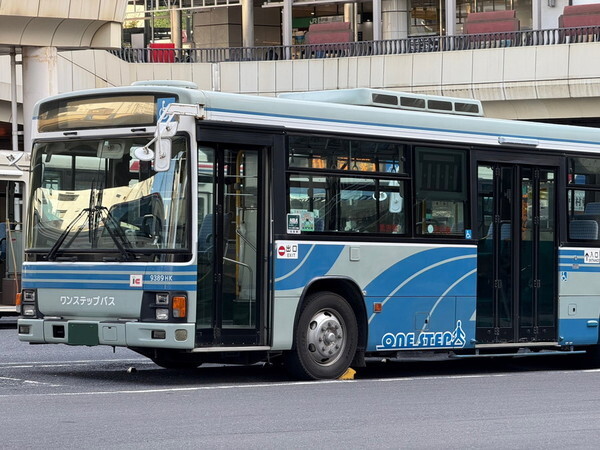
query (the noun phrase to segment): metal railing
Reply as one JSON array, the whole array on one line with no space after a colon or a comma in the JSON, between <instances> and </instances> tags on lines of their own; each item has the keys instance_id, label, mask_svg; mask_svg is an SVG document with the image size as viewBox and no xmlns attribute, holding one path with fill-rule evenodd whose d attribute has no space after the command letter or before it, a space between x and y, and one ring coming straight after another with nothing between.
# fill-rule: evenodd
<instances>
[{"instance_id":1,"label":"metal railing","mask_svg":"<svg viewBox=\"0 0 600 450\"><path fill-rule=\"evenodd\" d=\"M219 48L176 49L154 48L146 48L142 49L124 48L110 52L128 62L145 63L207 63L278 60L331 58L419 53L462 50L563 44L593 42L600 42L600 26L521 31L449 36L428 36L403 39L324 44L307 44L287 46L239 47Z\"/></svg>"}]
</instances>

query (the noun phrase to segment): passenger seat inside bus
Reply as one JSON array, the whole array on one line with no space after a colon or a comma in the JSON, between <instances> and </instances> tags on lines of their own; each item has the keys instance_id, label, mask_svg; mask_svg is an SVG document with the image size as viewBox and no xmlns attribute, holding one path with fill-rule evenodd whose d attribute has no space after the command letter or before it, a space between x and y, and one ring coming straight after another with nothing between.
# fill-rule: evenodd
<instances>
[{"instance_id":1,"label":"passenger seat inside bus","mask_svg":"<svg viewBox=\"0 0 600 450\"><path fill-rule=\"evenodd\" d=\"M590 202L585 205L585 207L584 214L589 215L595 215L599 217L600 217L600 202Z\"/></svg>"},{"instance_id":2,"label":"passenger seat inside bus","mask_svg":"<svg viewBox=\"0 0 600 450\"><path fill-rule=\"evenodd\" d=\"M213 230L213 214L206 214L200 226L198 237L198 261L206 263L212 261L213 244L212 240Z\"/></svg>"},{"instance_id":3,"label":"passenger seat inside bus","mask_svg":"<svg viewBox=\"0 0 600 450\"><path fill-rule=\"evenodd\" d=\"M583 220L575 219L570 222L569 231L569 236L571 239L582 240L598 240L598 232L599 228L598 223L594 220Z\"/></svg>"},{"instance_id":4,"label":"passenger seat inside bus","mask_svg":"<svg viewBox=\"0 0 600 450\"><path fill-rule=\"evenodd\" d=\"M198 261L206 263L212 262L214 249L213 232L213 228L214 214L208 213L204 218L200 226L198 237ZM230 228L232 221L232 213L227 213L223 215L223 239L224 247L223 251L225 256L227 254Z\"/></svg>"},{"instance_id":5,"label":"passenger seat inside bus","mask_svg":"<svg viewBox=\"0 0 600 450\"><path fill-rule=\"evenodd\" d=\"M572 218L569 229L569 237L573 239L588 240L597 240L598 238L600 226L600 202L590 202L585 205L583 214L577 215ZM575 224L575 222L584 222L587 224Z\"/></svg>"}]
</instances>

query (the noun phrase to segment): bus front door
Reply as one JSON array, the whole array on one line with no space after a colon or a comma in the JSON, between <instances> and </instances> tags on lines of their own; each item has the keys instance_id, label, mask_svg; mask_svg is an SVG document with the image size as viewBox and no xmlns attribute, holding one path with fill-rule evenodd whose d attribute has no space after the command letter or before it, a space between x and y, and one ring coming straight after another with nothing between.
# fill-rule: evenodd
<instances>
[{"instance_id":1,"label":"bus front door","mask_svg":"<svg viewBox=\"0 0 600 450\"><path fill-rule=\"evenodd\" d=\"M198 177L198 236L197 343L201 346L231 346L254 345L259 343L259 306L257 301L262 273L259 257L259 249L263 243L262 231L265 227L262 211L262 158L264 152L259 148L245 145L207 144L199 146Z\"/></svg>"},{"instance_id":2,"label":"bus front door","mask_svg":"<svg viewBox=\"0 0 600 450\"><path fill-rule=\"evenodd\" d=\"M476 327L477 344L491 344L557 342L557 278L556 191L558 167L544 167L536 165L480 162L477 166L477 189L478 261Z\"/></svg>"}]
</instances>

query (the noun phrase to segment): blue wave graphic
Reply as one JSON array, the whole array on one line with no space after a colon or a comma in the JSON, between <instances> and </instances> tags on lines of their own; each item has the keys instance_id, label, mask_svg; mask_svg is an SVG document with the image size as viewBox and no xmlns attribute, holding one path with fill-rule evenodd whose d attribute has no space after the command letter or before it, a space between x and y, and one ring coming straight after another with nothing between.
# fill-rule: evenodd
<instances>
[{"instance_id":1,"label":"blue wave graphic","mask_svg":"<svg viewBox=\"0 0 600 450\"><path fill-rule=\"evenodd\" d=\"M339 257L345 247L343 244L339 245L326 245L304 244L298 243L298 259L275 259L275 289L280 290L288 290L302 288L313 278L325 275L332 267Z\"/></svg>"},{"instance_id":2,"label":"blue wave graphic","mask_svg":"<svg viewBox=\"0 0 600 450\"><path fill-rule=\"evenodd\" d=\"M396 263L380 275L365 288L369 297L406 296L424 296L431 297L440 295L446 290L457 280L469 272L476 269L476 249L466 248L437 248L420 252ZM453 288L453 295L464 296L472 296L476 295L474 283L461 283ZM411 277L414 277L397 292L393 291Z\"/></svg>"}]
</instances>

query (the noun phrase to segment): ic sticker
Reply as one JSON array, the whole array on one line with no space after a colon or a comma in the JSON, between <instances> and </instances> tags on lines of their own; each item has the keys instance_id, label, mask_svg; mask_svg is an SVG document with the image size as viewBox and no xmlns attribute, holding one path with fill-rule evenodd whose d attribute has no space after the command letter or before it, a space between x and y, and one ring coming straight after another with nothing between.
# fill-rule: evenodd
<instances>
[{"instance_id":1,"label":"ic sticker","mask_svg":"<svg viewBox=\"0 0 600 450\"><path fill-rule=\"evenodd\" d=\"M136 275L132 274L131 276L130 274L130 287L143 287L143 275Z\"/></svg>"}]
</instances>

